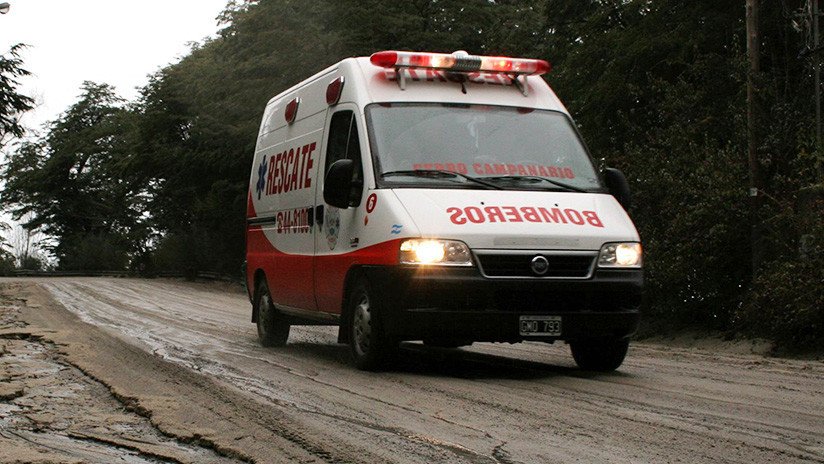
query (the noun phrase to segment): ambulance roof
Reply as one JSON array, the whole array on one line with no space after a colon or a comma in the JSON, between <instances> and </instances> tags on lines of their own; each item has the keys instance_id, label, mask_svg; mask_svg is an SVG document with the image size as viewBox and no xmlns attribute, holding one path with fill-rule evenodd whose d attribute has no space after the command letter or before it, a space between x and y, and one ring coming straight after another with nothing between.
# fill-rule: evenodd
<instances>
[{"instance_id":1,"label":"ambulance roof","mask_svg":"<svg viewBox=\"0 0 824 464\"><path fill-rule=\"evenodd\" d=\"M342 102L353 102L362 107L371 103L419 102L438 103L475 104L535 108L568 112L546 82L538 75L520 76L520 80L526 83L526 96L505 74L483 73L468 73L463 75L471 79L462 86L442 70L407 69L400 71L405 74L403 85L399 84L397 71L373 65L368 57L347 58L321 71L270 99L267 108L283 99L302 95L320 79L344 76L345 80Z\"/></svg>"}]
</instances>

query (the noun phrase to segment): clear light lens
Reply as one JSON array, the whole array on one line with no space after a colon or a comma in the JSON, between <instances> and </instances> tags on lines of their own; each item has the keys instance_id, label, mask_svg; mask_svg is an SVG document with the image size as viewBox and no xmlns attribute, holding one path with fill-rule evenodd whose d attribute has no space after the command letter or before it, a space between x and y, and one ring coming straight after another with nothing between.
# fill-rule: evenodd
<instances>
[{"instance_id":1,"label":"clear light lens","mask_svg":"<svg viewBox=\"0 0 824 464\"><path fill-rule=\"evenodd\" d=\"M470 251L464 243L458 241L444 240L414 239L410 239L401 243L400 250L400 261L405 264L430 264L464 266L471 266L472 264Z\"/></svg>"},{"instance_id":2,"label":"clear light lens","mask_svg":"<svg viewBox=\"0 0 824 464\"><path fill-rule=\"evenodd\" d=\"M599 267L623 267L640 268L642 265L642 248L640 243L631 242L629 243L609 243L604 245L600 252L598 263Z\"/></svg>"},{"instance_id":3,"label":"clear light lens","mask_svg":"<svg viewBox=\"0 0 824 464\"><path fill-rule=\"evenodd\" d=\"M433 56L430 62L430 66L434 68L449 68L454 66L456 59L452 56L445 55L447 56L440 55L442 56Z\"/></svg>"}]
</instances>

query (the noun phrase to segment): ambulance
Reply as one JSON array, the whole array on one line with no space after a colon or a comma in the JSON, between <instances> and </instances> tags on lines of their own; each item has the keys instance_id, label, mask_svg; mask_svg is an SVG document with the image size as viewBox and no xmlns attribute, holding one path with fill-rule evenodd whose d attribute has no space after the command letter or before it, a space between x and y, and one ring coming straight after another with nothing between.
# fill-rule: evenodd
<instances>
[{"instance_id":1,"label":"ambulance","mask_svg":"<svg viewBox=\"0 0 824 464\"><path fill-rule=\"evenodd\" d=\"M292 325L338 325L338 341L349 345L355 367L366 370L389 368L401 341L422 341L425 345L452 348L479 342L566 341L579 368L606 372L620 367L638 323L643 280L642 250L638 234L627 213L629 194L626 178L616 169L597 169L567 110L541 76L551 68L546 60L402 51L382 51L367 57L345 59L272 98L266 105L257 139L248 195L246 281L260 343L265 346L285 345Z\"/></svg>"}]
</instances>

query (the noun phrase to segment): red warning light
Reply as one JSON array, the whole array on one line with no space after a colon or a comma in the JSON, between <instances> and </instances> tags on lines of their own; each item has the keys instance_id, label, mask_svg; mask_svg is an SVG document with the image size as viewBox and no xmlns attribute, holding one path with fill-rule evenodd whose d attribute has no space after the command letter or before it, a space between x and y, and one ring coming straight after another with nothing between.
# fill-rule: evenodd
<instances>
[{"instance_id":1,"label":"red warning light","mask_svg":"<svg viewBox=\"0 0 824 464\"><path fill-rule=\"evenodd\" d=\"M398 58L398 53L393 51L381 51L383 52L378 52L371 55L370 60L373 65L386 68L391 68L395 66Z\"/></svg>"},{"instance_id":2,"label":"red warning light","mask_svg":"<svg viewBox=\"0 0 824 464\"><path fill-rule=\"evenodd\" d=\"M296 97L288 103L285 109L285 119L287 124L291 124L295 121L300 101L300 97Z\"/></svg>"},{"instance_id":3,"label":"red warning light","mask_svg":"<svg viewBox=\"0 0 824 464\"><path fill-rule=\"evenodd\" d=\"M328 105L336 105L339 101L341 97L342 92L344 83L344 77L342 76L334 80L327 86L326 95L326 101Z\"/></svg>"}]
</instances>

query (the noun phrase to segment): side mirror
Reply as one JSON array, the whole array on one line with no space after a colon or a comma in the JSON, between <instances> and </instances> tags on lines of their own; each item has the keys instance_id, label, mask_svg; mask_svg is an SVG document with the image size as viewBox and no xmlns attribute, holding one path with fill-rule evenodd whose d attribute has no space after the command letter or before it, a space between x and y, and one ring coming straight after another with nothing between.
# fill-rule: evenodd
<instances>
[{"instance_id":1,"label":"side mirror","mask_svg":"<svg viewBox=\"0 0 824 464\"><path fill-rule=\"evenodd\" d=\"M354 168L354 161L349 159L343 159L334 162L329 168L325 177L323 191L323 197L325 202L330 205L338 208L347 209L350 205L350 194L352 189Z\"/></svg>"},{"instance_id":2,"label":"side mirror","mask_svg":"<svg viewBox=\"0 0 824 464\"><path fill-rule=\"evenodd\" d=\"M629 185L622 171L612 168L606 168L604 171L604 179L610 194L614 196L624 209L628 211L631 206L631 195Z\"/></svg>"}]
</instances>

